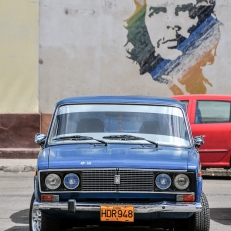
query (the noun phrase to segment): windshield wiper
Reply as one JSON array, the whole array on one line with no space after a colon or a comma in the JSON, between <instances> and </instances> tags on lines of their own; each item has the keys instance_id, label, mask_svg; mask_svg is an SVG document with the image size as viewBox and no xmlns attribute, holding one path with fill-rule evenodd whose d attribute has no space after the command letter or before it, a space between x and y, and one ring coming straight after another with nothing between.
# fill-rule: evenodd
<instances>
[{"instance_id":1,"label":"windshield wiper","mask_svg":"<svg viewBox=\"0 0 231 231\"><path fill-rule=\"evenodd\" d=\"M66 140L64 139L73 140L71 139L76 140L90 140L94 138L86 136L74 135L70 135L72 136L60 136L56 138L52 139L55 140Z\"/></svg>"},{"instance_id":2,"label":"windshield wiper","mask_svg":"<svg viewBox=\"0 0 231 231\"><path fill-rule=\"evenodd\" d=\"M107 142L106 142L102 140L94 139L93 137L85 136L77 135L73 135L71 136L63 136L52 139L55 140L78 140L76 141L81 140L94 140L99 142L105 144L105 146L107 146Z\"/></svg>"},{"instance_id":3,"label":"windshield wiper","mask_svg":"<svg viewBox=\"0 0 231 231\"><path fill-rule=\"evenodd\" d=\"M103 139L119 140L125 140L123 141L132 140L143 140L155 145L157 147L158 147L158 143L157 143L153 141L148 140L142 137L135 136L129 135L113 135L109 136L104 136Z\"/></svg>"}]
</instances>

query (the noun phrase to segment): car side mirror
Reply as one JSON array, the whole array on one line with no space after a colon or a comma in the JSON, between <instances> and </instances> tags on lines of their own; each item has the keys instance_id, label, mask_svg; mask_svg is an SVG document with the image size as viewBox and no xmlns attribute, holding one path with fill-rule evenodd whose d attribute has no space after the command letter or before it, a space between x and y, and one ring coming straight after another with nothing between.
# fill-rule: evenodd
<instances>
[{"instance_id":1,"label":"car side mirror","mask_svg":"<svg viewBox=\"0 0 231 231\"><path fill-rule=\"evenodd\" d=\"M46 140L47 136L43 134L37 133L35 136L35 141L34 139L35 143L36 143L40 145L42 147L40 148L44 148L44 147Z\"/></svg>"},{"instance_id":2,"label":"car side mirror","mask_svg":"<svg viewBox=\"0 0 231 231\"><path fill-rule=\"evenodd\" d=\"M196 148L200 148L200 146L204 144L204 138L201 136L197 136L195 137L194 138L194 144Z\"/></svg>"}]
</instances>

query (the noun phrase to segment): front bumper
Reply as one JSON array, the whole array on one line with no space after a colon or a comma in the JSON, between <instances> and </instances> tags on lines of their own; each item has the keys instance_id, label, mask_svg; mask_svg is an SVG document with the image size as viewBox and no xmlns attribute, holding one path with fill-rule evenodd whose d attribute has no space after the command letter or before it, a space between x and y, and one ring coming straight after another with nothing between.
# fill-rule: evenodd
<instances>
[{"instance_id":1,"label":"front bumper","mask_svg":"<svg viewBox=\"0 0 231 231\"><path fill-rule=\"evenodd\" d=\"M112 203L105 204L95 203L84 203L76 202L74 203L75 211L92 211L99 212L100 210L100 206L105 205L119 206L126 205L133 205L135 213L143 213L164 212L200 212L202 208L202 207L201 203L193 203L171 202L167 202L163 201L165 202L155 203L146 203L142 204L136 203L138 204ZM35 201L34 204L34 209L45 210L53 210L66 211L73 212L68 210L68 202L39 202Z\"/></svg>"}]
</instances>

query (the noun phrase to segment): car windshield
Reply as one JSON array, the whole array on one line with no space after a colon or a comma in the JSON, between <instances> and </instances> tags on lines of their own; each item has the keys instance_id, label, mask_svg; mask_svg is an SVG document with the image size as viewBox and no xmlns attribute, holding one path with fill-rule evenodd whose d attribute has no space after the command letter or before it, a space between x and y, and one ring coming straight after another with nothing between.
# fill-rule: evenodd
<instances>
[{"instance_id":1,"label":"car windshield","mask_svg":"<svg viewBox=\"0 0 231 231\"><path fill-rule=\"evenodd\" d=\"M82 143L97 142L97 140L104 141L108 143L127 143L150 144L153 142L158 145L169 145L189 147L190 144L188 132L182 110L180 108L168 106L133 105L86 104L88 105L68 105L60 106L57 110L49 138L49 144L56 144L60 142L80 142ZM86 137L91 137L92 139L86 139Z\"/></svg>"}]
</instances>

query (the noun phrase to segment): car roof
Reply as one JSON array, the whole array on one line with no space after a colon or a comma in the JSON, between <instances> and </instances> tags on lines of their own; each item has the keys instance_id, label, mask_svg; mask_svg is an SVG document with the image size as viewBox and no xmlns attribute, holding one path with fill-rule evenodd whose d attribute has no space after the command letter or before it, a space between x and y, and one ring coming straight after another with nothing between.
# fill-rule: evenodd
<instances>
[{"instance_id":1,"label":"car roof","mask_svg":"<svg viewBox=\"0 0 231 231\"><path fill-rule=\"evenodd\" d=\"M217 94L194 94L190 95L178 95L172 96L172 98L180 100L195 99L207 99L220 100L218 99L222 100L226 99L231 100L231 95Z\"/></svg>"},{"instance_id":2,"label":"car roof","mask_svg":"<svg viewBox=\"0 0 231 231\"><path fill-rule=\"evenodd\" d=\"M109 95L111 96L80 96L67 98L57 102L56 107L63 105L70 104L82 104L101 103L106 104L110 103L115 104L119 103L120 104L132 104L153 105L161 105L174 106L178 106L184 108L184 106L179 101L172 98L163 97L147 96L113 96Z\"/></svg>"}]
</instances>

